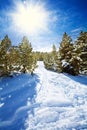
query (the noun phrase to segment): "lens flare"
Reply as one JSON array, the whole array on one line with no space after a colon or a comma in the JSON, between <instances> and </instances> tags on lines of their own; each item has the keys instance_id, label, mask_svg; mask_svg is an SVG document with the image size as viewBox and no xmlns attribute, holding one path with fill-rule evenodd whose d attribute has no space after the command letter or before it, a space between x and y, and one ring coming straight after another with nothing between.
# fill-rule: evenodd
<instances>
[{"instance_id":1,"label":"lens flare","mask_svg":"<svg viewBox=\"0 0 87 130\"><path fill-rule=\"evenodd\" d=\"M50 17L50 15L49 11L46 10L44 6L39 3L32 3L31 1L31 3L24 1L22 2L24 3L17 3L16 5L16 9L12 14L12 20L15 26L18 29L22 32L32 34L37 33L42 31L46 31L48 28L49 21Z\"/></svg>"}]
</instances>

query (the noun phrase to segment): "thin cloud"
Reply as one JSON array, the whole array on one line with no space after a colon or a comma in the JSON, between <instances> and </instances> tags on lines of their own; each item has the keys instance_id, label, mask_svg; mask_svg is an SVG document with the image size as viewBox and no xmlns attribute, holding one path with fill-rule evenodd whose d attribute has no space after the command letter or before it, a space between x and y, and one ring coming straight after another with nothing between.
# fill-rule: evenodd
<instances>
[{"instance_id":1,"label":"thin cloud","mask_svg":"<svg viewBox=\"0 0 87 130\"><path fill-rule=\"evenodd\" d=\"M33 47L35 51L41 51L46 52L50 52L52 49L53 44L55 44L58 50L59 46L59 43L61 39L62 38L57 35L51 35L50 37L50 35L47 37L44 36L34 37L34 40L33 37L30 39L32 43L34 43Z\"/></svg>"},{"instance_id":2,"label":"thin cloud","mask_svg":"<svg viewBox=\"0 0 87 130\"><path fill-rule=\"evenodd\" d=\"M79 32L83 29L80 27L75 29L74 29L71 31L72 33Z\"/></svg>"}]
</instances>

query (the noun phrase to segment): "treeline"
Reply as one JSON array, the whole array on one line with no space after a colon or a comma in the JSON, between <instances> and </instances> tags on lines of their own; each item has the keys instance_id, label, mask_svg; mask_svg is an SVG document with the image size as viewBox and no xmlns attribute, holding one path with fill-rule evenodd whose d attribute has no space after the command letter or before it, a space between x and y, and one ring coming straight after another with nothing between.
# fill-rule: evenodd
<instances>
[{"instance_id":1,"label":"treeline","mask_svg":"<svg viewBox=\"0 0 87 130\"><path fill-rule=\"evenodd\" d=\"M35 69L37 66L37 61L43 61L46 69L61 73L64 72L68 73L72 75L85 74L87 74L87 32L81 32L77 39L73 42L70 36L66 33L65 32L63 36L60 45L61 46L57 49L55 45L53 45L52 50L50 53L46 52L33 52L33 49L31 44L27 38L27 37L24 36L21 42L18 46L13 46L11 41L9 37L6 35L2 41L0 43L0 76L10 75L15 72L21 72L25 73L28 72L32 74Z\"/></svg>"},{"instance_id":2,"label":"treeline","mask_svg":"<svg viewBox=\"0 0 87 130\"><path fill-rule=\"evenodd\" d=\"M52 70L58 72L64 72L74 75L83 74L87 74L87 32L81 32L79 36L74 43L69 35L66 33L65 32L62 38L62 42L61 40L60 46L58 52L57 50L55 46L56 45L53 45L52 52L45 54L44 59L44 64L46 69Z\"/></svg>"},{"instance_id":3,"label":"treeline","mask_svg":"<svg viewBox=\"0 0 87 130\"><path fill-rule=\"evenodd\" d=\"M0 43L0 76L6 76L10 75L15 72L21 72L25 73L28 72L32 74L34 70L37 66L37 61L33 53L31 44L28 40L27 37L24 36L21 42L18 46L13 46L11 41L9 37L6 35L2 41Z\"/></svg>"}]
</instances>

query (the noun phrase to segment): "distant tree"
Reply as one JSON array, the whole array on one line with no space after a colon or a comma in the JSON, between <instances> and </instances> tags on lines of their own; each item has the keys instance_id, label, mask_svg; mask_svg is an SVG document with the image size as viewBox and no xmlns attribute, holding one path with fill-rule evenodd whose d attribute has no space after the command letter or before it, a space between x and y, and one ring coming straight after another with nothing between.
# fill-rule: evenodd
<instances>
[{"instance_id":1,"label":"distant tree","mask_svg":"<svg viewBox=\"0 0 87 130\"><path fill-rule=\"evenodd\" d=\"M59 53L58 53L55 45L52 46L52 51L46 55L45 54L44 60L45 68L50 69L48 70L52 70L58 72L62 72L62 62L60 60Z\"/></svg>"},{"instance_id":2,"label":"distant tree","mask_svg":"<svg viewBox=\"0 0 87 130\"><path fill-rule=\"evenodd\" d=\"M52 68L55 72L57 68L57 66L56 61L58 57L57 54L57 50L55 45L53 44L52 48L51 57L53 65L52 64Z\"/></svg>"},{"instance_id":3,"label":"distant tree","mask_svg":"<svg viewBox=\"0 0 87 130\"><path fill-rule=\"evenodd\" d=\"M44 62L45 68L49 70L53 70L53 61L52 54L51 53L47 53L44 57Z\"/></svg>"},{"instance_id":4,"label":"distant tree","mask_svg":"<svg viewBox=\"0 0 87 130\"><path fill-rule=\"evenodd\" d=\"M57 50L55 45L53 43L52 50L52 55L55 57Z\"/></svg>"},{"instance_id":5,"label":"distant tree","mask_svg":"<svg viewBox=\"0 0 87 130\"><path fill-rule=\"evenodd\" d=\"M45 54L46 53L37 51L35 52L34 53L34 54L37 60L39 61L43 61L43 59Z\"/></svg>"},{"instance_id":6,"label":"distant tree","mask_svg":"<svg viewBox=\"0 0 87 130\"><path fill-rule=\"evenodd\" d=\"M53 45L52 49L52 53L53 65L53 70L58 72L62 72L62 63L60 59L60 55L58 51L57 50L55 45Z\"/></svg>"},{"instance_id":7,"label":"distant tree","mask_svg":"<svg viewBox=\"0 0 87 130\"><path fill-rule=\"evenodd\" d=\"M51 52L46 54L44 57L44 62L45 68L51 70L55 70L56 68L55 64L56 50L56 46L54 44L52 47L52 51Z\"/></svg>"}]
</instances>

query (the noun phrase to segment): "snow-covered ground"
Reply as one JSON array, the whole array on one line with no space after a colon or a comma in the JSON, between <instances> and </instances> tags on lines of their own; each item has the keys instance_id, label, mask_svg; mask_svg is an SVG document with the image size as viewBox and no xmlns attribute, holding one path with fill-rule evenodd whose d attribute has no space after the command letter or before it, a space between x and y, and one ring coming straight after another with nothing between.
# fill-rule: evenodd
<instances>
[{"instance_id":1,"label":"snow-covered ground","mask_svg":"<svg viewBox=\"0 0 87 130\"><path fill-rule=\"evenodd\" d=\"M37 92L33 106L33 113L29 113L28 117L26 121L26 126L27 126L26 130L69 130L67 129L74 130L78 130L85 129L87 130L87 77L81 76L77 76L75 77L67 75L55 73L56 72L47 71L44 67L42 61L40 64L39 62L39 67L36 71L36 72L40 79L40 83L37 84L36 91ZM27 106L28 105L31 106L31 105L28 100Z\"/></svg>"},{"instance_id":2,"label":"snow-covered ground","mask_svg":"<svg viewBox=\"0 0 87 130\"><path fill-rule=\"evenodd\" d=\"M0 108L0 130L52 130L87 130L87 76L72 76L65 74L60 74L50 71L46 70L42 62L38 62L39 66L36 70L34 75L33 77L27 74L23 75L17 75L19 76L11 79L1 79L0 84L1 99Z\"/></svg>"}]
</instances>

